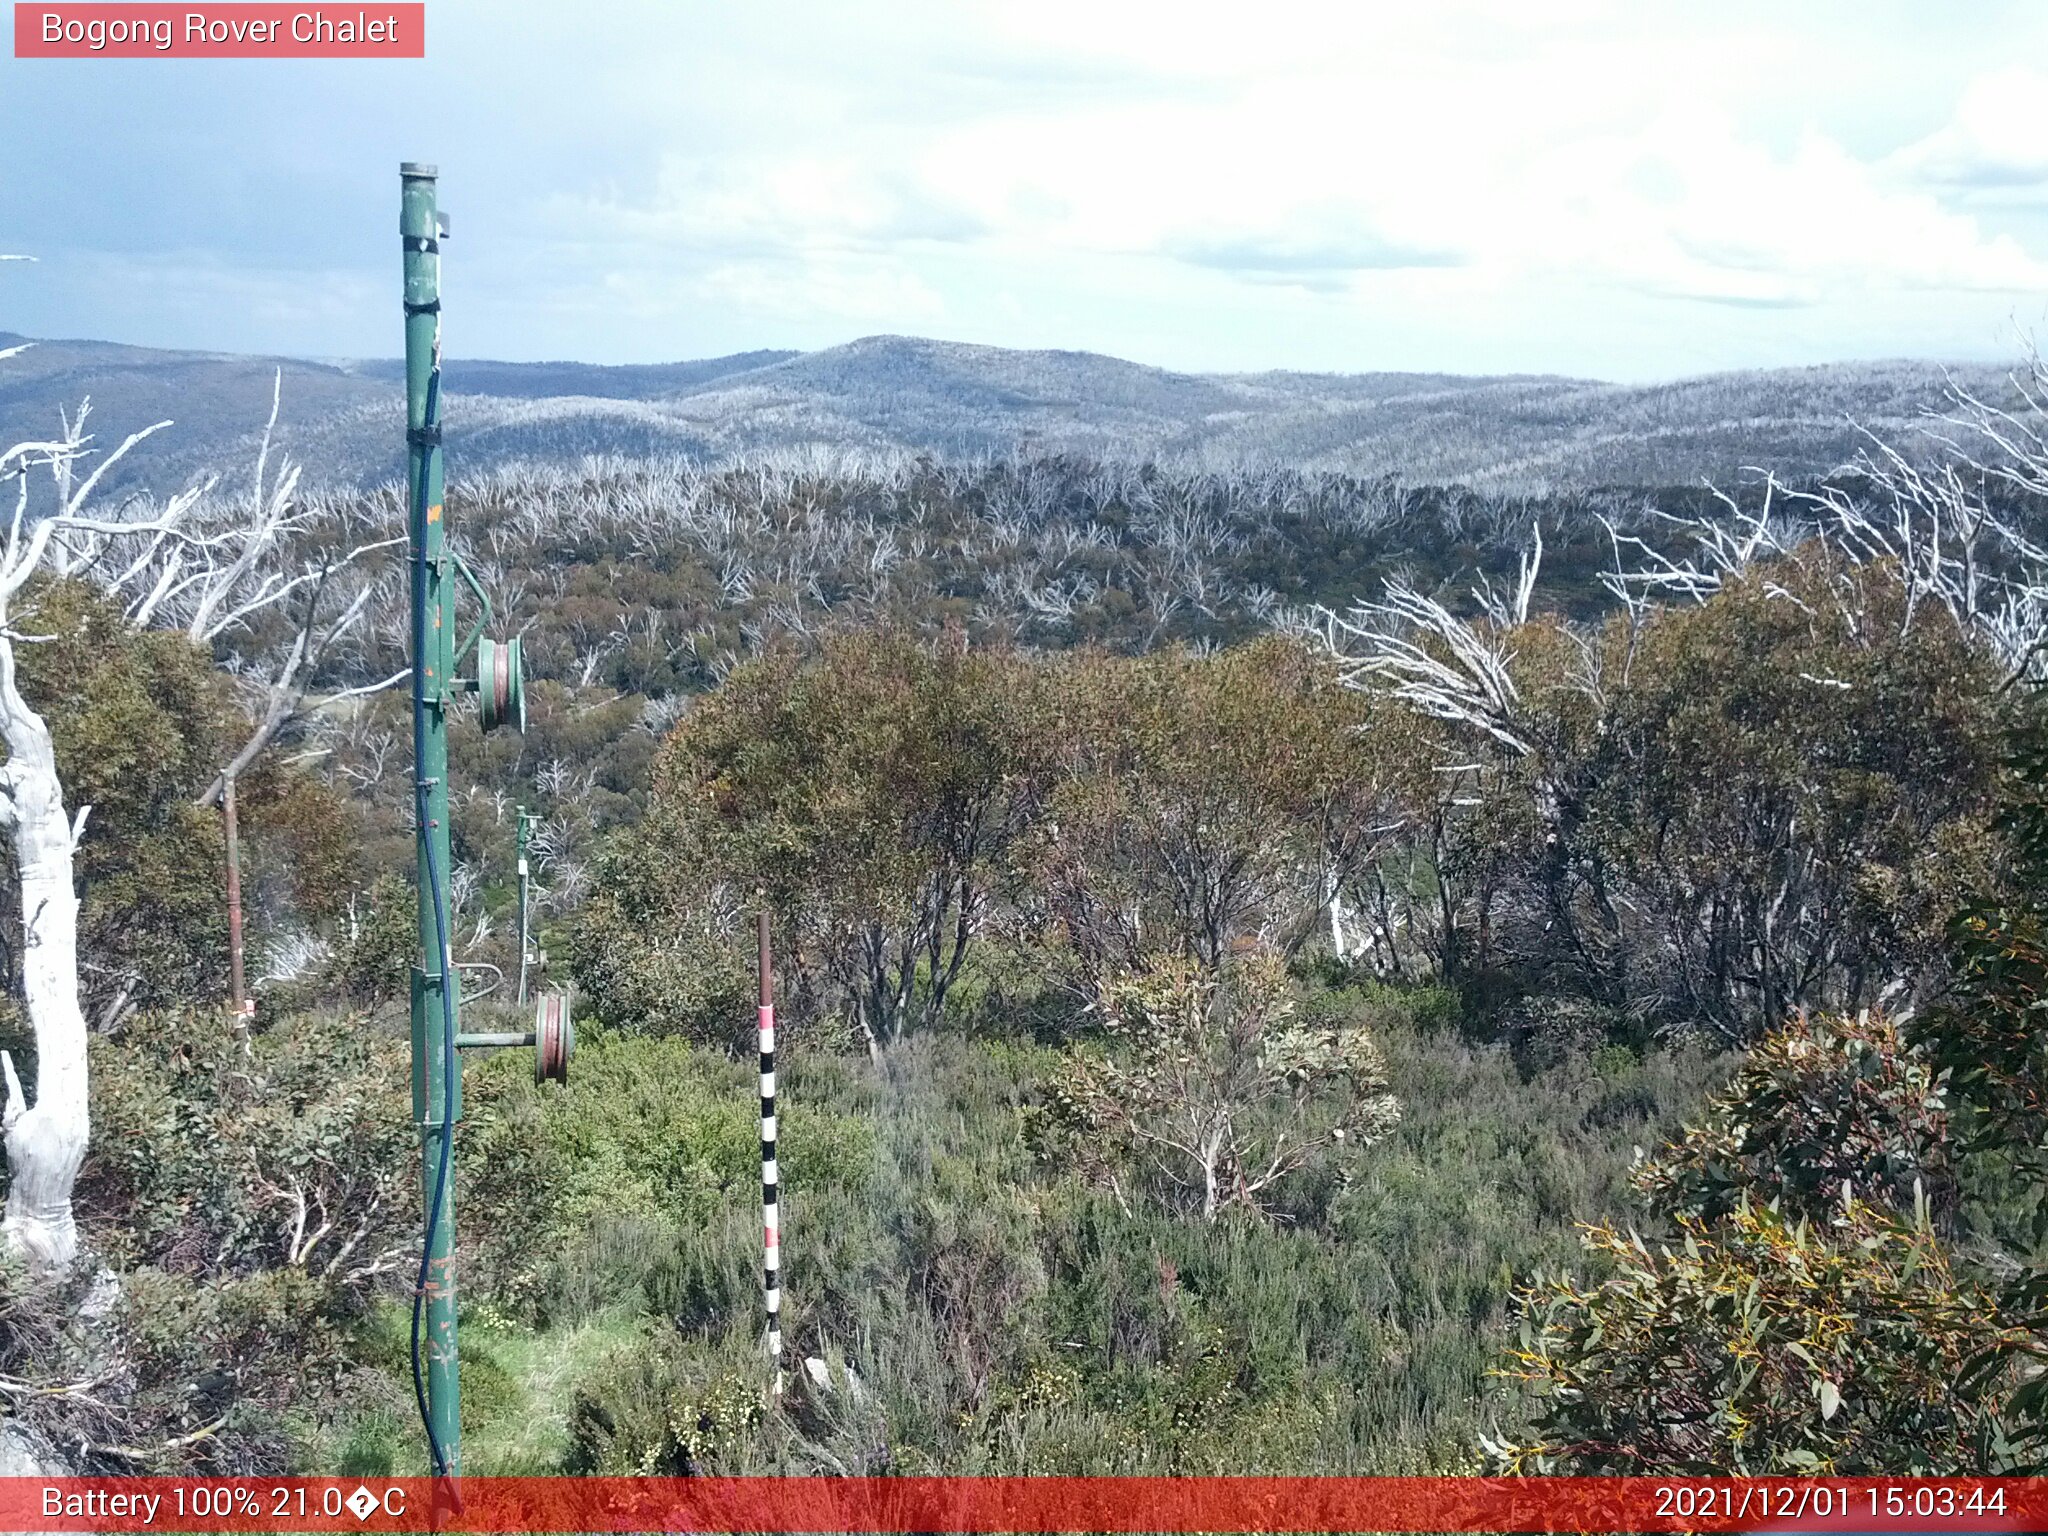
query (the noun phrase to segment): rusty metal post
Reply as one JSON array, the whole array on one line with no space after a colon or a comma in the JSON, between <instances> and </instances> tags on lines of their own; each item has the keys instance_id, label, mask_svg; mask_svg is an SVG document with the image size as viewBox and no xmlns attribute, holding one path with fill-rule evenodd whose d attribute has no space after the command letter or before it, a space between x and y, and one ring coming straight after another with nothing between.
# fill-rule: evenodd
<instances>
[{"instance_id":1,"label":"rusty metal post","mask_svg":"<svg viewBox=\"0 0 2048 1536\"><path fill-rule=\"evenodd\" d=\"M232 772L224 778L223 809L226 844L226 889L228 910L231 1004L236 1032L246 1040L253 1010L246 993L236 788L236 778Z\"/></svg>"}]
</instances>

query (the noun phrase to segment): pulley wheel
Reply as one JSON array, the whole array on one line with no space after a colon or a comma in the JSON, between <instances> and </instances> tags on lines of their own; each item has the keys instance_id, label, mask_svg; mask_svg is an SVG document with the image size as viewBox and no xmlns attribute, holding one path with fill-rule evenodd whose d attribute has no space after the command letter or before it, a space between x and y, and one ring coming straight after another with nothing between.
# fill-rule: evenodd
<instances>
[{"instance_id":1,"label":"pulley wheel","mask_svg":"<svg viewBox=\"0 0 2048 1536\"><path fill-rule=\"evenodd\" d=\"M517 636L503 643L484 636L477 644L478 691L481 727L487 731L508 723L523 733L526 727L521 641Z\"/></svg>"},{"instance_id":2,"label":"pulley wheel","mask_svg":"<svg viewBox=\"0 0 2048 1536\"><path fill-rule=\"evenodd\" d=\"M534 1050L536 1085L550 1080L567 1084L569 1063L574 1050L574 1035L567 994L559 992L547 992L538 997Z\"/></svg>"}]
</instances>

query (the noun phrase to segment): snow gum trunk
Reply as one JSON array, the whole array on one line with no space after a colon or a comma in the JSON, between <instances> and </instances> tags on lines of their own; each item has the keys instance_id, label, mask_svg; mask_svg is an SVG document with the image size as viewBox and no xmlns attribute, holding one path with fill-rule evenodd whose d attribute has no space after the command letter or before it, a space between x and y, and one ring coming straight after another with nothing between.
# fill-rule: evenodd
<instances>
[{"instance_id":1,"label":"snow gum trunk","mask_svg":"<svg viewBox=\"0 0 2048 1536\"><path fill-rule=\"evenodd\" d=\"M80 1005L77 966L77 899L73 868L76 828L65 812L49 727L16 690L11 653L0 659L0 730L10 754L3 773L10 796L24 929L23 989L37 1053L34 1105L28 1106L12 1059L0 1051L6 1081L5 1144L11 1180L1 1229L10 1248L43 1269L63 1269L74 1261L78 1247L71 1195L89 1140L87 1033Z\"/></svg>"}]
</instances>

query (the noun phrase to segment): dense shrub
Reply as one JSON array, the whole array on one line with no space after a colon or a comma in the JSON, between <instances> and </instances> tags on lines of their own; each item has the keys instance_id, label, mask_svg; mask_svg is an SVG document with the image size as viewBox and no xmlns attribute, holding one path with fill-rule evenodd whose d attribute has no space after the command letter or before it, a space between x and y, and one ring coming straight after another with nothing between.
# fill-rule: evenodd
<instances>
[{"instance_id":1,"label":"dense shrub","mask_svg":"<svg viewBox=\"0 0 2048 1536\"><path fill-rule=\"evenodd\" d=\"M758 1360L733 1357L733 1351L709 1360L668 1343L627 1351L606 1362L596 1377L578 1390L570 1423L570 1450L564 1470L576 1474L611 1476L739 1475L766 1470L757 1444L767 1407Z\"/></svg>"},{"instance_id":2,"label":"dense shrub","mask_svg":"<svg viewBox=\"0 0 2048 1536\"><path fill-rule=\"evenodd\" d=\"M374 1009L409 996L410 978L419 949L419 923L417 897L412 884L395 873L386 870L360 896L351 899L345 921L325 965L322 980L351 1003Z\"/></svg>"},{"instance_id":3,"label":"dense shrub","mask_svg":"<svg viewBox=\"0 0 2048 1536\"><path fill-rule=\"evenodd\" d=\"M876 1047L899 1038L910 1023L937 1019L1008 874L1008 854L1033 804L1040 735L1030 709L1035 676L1013 658L886 631L828 636L814 662L776 655L748 666L688 713L664 747L654 781L658 812L613 859L614 887L576 948L579 978L605 1015L620 1023L699 1019L730 990L719 944L739 910L764 901L781 919L783 964L795 1016L839 1015ZM620 952L652 962L644 975L621 977L607 955ZM629 930L642 924L682 938L632 938Z\"/></svg>"},{"instance_id":4,"label":"dense shrub","mask_svg":"<svg viewBox=\"0 0 2048 1536\"><path fill-rule=\"evenodd\" d=\"M595 891L567 928L566 962L579 990L609 1027L651 1037L677 1036L722 1049L738 1050L753 1033L754 978L744 968L746 917L737 892L717 878L704 858L691 855L688 830L675 826L676 810L662 804L629 836L608 842L600 861Z\"/></svg>"},{"instance_id":5,"label":"dense shrub","mask_svg":"<svg viewBox=\"0 0 2048 1536\"><path fill-rule=\"evenodd\" d=\"M1992 866L2000 730L2011 708L1998 687L2001 659L1978 625L1918 601L1918 587L1884 562L1859 563L1817 538L1695 581L1690 604L1638 604L1591 627L1501 606L1471 619L1406 588L1388 608L1361 609L1340 643L1355 681L1412 713L1396 858L1380 861L1350 893L1390 968L1407 948L1478 998L1576 998L1653 1027L1703 1027L1748 1045L1799 1007L1859 1008L1900 987L1922 1000L1943 981L1941 936L1949 912Z\"/></svg>"},{"instance_id":6,"label":"dense shrub","mask_svg":"<svg viewBox=\"0 0 2048 1536\"><path fill-rule=\"evenodd\" d=\"M1761 1043L1698 1123L1639 1170L1636 1183L1652 1204L1649 1236L1600 1222L1587 1227L1584 1243L1603 1273L1596 1280L1539 1279L1523 1293L1519 1344L1501 1374L1521 1387L1529 1427L1488 1443L1492 1461L1507 1470L1716 1474L1999 1471L2016 1466L2015 1436L2003 1412L2012 1374L1983 1362L2017 1332L1935 1226L1928 1188L1954 1209L1944 1077L1882 1017L1802 1017Z\"/></svg>"},{"instance_id":7,"label":"dense shrub","mask_svg":"<svg viewBox=\"0 0 2048 1536\"><path fill-rule=\"evenodd\" d=\"M1889 1016L1865 1012L1854 1017L1802 1016L1765 1039L1749 1054L1728 1088L1712 1100L1703 1123L1643 1169L1639 1187L1656 1208L1713 1221L1729 1216L1742 1201L1772 1205L1790 1219L1830 1220L1843 1205L1859 1200L1876 1209L1909 1214L1921 1198L1941 1217L1954 1214L1956 1192L1946 1073L1938 1071Z\"/></svg>"},{"instance_id":8,"label":"dense shrub","mask_svg":"<svg viewBox=\"0 0 2048 1536\"><path fill-rule=\"evenodd\" d=\"M1643 627L1589 770L1580 866L1606 874L1589 874L1583 903L1632 914L1615 925L1578 924L1627 997L1654 991L1671 1013L1711 1021L1739 1038L1755 1038L1799 1006L1857 1008L1896 981L1923 987L1942 978L1944 925L1994 856L1989 837L2003 713L1992 662L1970 637L1947 625L1903 623L1908 594L1897 584L1865 578L1854 604L1838 599L1844 573L1828 554L1811 547L1726 584L1708 603L1657 614Z\"/></svg>"},{"instance_id":9,"label":"dense shrub","mask_svg":"<svg viewBox=\"0 0 2048 1536\"><path fill-rule=\"evenodd\" d=\"M1588 1233L1588 1249L1613 1267L1610 1277L1589 1288L1564 1280L1538 1284L1526 1298L1520 1344L1506 1373L1535 1399L1535 1432L1529 1443L1490 1442L1492 1458L1502 1470L1740 1475L1950 1475L2011 1470L2009 1439L1995 1411L1961 1389L1967 1368L1998 1336L1993 1297L1956 1274L1946 1249L1924 1217L1908 1224L1853 1199L1828 1218L1799 1218L1745 1201L1716 1222L1681 1215L1674 1236L1655 1245L1603 1225Z\"/></svg>"},{"instance_id":10,"label":"dense shrub","mask_svg":"<svg viewBox=\"0 0 2048 1536\"><path fill-rule=\"evenodd\" d=\"M0 1356L19 1348L11 1373L55 1389L91 1380L90 1393L32 1395L20 1403L28 1427L76 1465L116 1472L191 1470L235 1475L296 1467L313 1421L332 1411L357 1360L371 1307L398 1287L410 1253L417 1166L401 1052L354 1020L294 1018L240 1041L224 1015L210 1011L140 1016L116 1039L93 1040L95 1141L76 1191L81 1225L104 1270L65 1283L6 1274L0 1312Z\"/></svg>"},{"instance_id":11,"label":"dense shrub","mask_svg":"<svg viewBox=\"0 0 2048 1536\"><path fill-rule=\"evenodd\" d=\"M197 1276L250 1274L286 1266L349 1286L402 1268L410 1229L416 1146L403 1044L354 1017L295 1016L241 1040L224 1014L199 1011L151 1016L114 1039L93 1042L96 1140L76 1190L80 1218L101 1250L122 1260Z\"/></svg>"},{"instance_id":12,"label":"dense shrub","mask_svg":"<svg viewBox=\"0 0 2048 1536\"><path fill-rule=\"evenodd\" d=\"M52 581L38 585L22 622L39 638L18 648L22 688L50 723L68 805L85 816L75 865L80 891L81 988L89 1019L101 1030L117 1029L134 1012L225 998L228 962L224 836L220 811L194 803L250 729L212 657L180 633L132 629L117 606L82 581ZM319 929L338 915L357 879L354 816L328 785L263 758L239 782L245 904L253 944L291 929ZM17 986L21 919L12 881L0 885L0 973Z\"/></svg>"},{"instance_id":13,"label":"dense shrub","mask_svg":"<svg viewBox=\"0 0 2048 1536\"><path fill-rule=\"evenodd\" d=\"M1186 954L1215 970L1235 946L1254 941L1291 956L1311 937L1330 898L1383 854L1396 821L1382 744L1391 739L1362 696L1341 686L1328 662L1289 640L1268 638L1209 656L1166 650L1135 659L1083 652L1044 666L1056 701L1056 752L1044 814L1033 827L1024 905L1085 1001L1116 972L1144 967L1154 955Z\"/></svg>"},{"instance_id":14,"label":"dense shrub","mask_svg":"<svg viewBox=\"0 0 2048 1536\"><path fill-rule=\"evenodd\" d=\"M1478 1396L1518 1277L1575 1252L1573 1221L1627 1199L1630 1150L1694 1097L1711 1068L1695 1054L1623 1052L1603 1070L1563 1061L1525 1078L1508 1051L1471 1044L1448 1018L1446 994L1376 987L1303 997L1302 1023L1370 1030L1405 1114L1383 1141L1339 1167L1305 1170L1277 1189L1270 1222L1231 1212L1208 1224L1085 1179L1070 1150L1034 1130L1071 1066L1066 1049L1017 1038L915 1035L886 1054L879 1070L842 1054L806 1054L784 1079L785 1332L791 1354L786 1424L771 1419L703 1465L800 1471L1015 1472L1457 1471L1472 1465ZM548 1189L534 1150L570 1140L634 1211L551 1217L508 1266L482 1265L476 1283L495 1304L522 1271L535 1316L557 1329L610 1306L638 1313L667 1338L589 1365L579 1379L577 1466L680 1466L677 1402L718 1426L734 1421L701 1405L719 1389L752 1404L765 1384L747 1070L681 1042L618 1038L597 1049L597 1104L527 1087L513 1071L473 1074L466 1210L507 1212L511 1189ZM732 1187L689 1184L672 1208L702 1212L687 1224L663 1216L653 1144L689 1144L732 1114ZM551 1116L590 1114L600 1146ZM818 1390L797 1361L824 1361L832 1387ZM639 1154L641 1119L666 1128ZM857 1149L841 1139L856 1124L872 1139ZM577 1262L532 1261L556 1248Z\"/></svg>"},{"instance_id":15,"label":"dense shrub","mask_svg":"<svg viewBox=\"0 0 2048 1536\"><path fill-rule=\"evenodd\" d=\"M566 1322L627 1302L690 1329L707 1320L757 1310L759 1290L759 1099L750 1069L679 1040L600 1036L579 1046L567 1088L533 1085L524 1053L508 1053L467 1073L460 1199L491 1214L479 1240L482 1274L499 1301L536 1320ZM783 1112L782 1173L798 1195L792 1221L799 1221L809 1200L855 1199L873 1175L873 1130L864 1120L792 1097Z\"/></svg>"}]
</instances>

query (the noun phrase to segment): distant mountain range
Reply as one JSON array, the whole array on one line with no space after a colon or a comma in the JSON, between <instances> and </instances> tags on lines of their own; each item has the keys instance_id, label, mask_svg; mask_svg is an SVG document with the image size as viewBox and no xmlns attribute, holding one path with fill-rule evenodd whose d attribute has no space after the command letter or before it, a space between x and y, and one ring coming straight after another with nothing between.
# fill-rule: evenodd
<instances>
[{"instance_id":1,"label":"distant mountain range","mask_svg":"<svg viewBox=\"0 0 2048 1536\"><path fill-rule=\"evenodd\" d=\"M1550 376L1469 377L1426 373L1188 375L1085 352L1013 350L883 335L812 353L762 351L676 364L624 366L447 359L446 440L452 477L527 460L574 461L587 454L713 457L815 446L948 456L1054 452L1230 470L1272 465L1515 491L1691 483L1761 465L1791 476L1827 471L1857 447L1856 424L1901 442L1943 398L1944 369L1928 362L1887 362L1720 374L1657 385L1624 385ZM138 449L123 482L170 486L204 473L242 473L269 409L274 370L284 373L279 439L316 484L372 484L394 478L402 459L402 365L394 360L339 362L156 350L93 341L43 341L0 365L0 444L51 434L60 412L90 395L99 445L110 447L133 429L170 417L175 424ZM1976 363L1949 371L1974 390L2004 393L2004 370ZM28 340L0 332L0 349Z\"/></svg>"}]
</instances>

